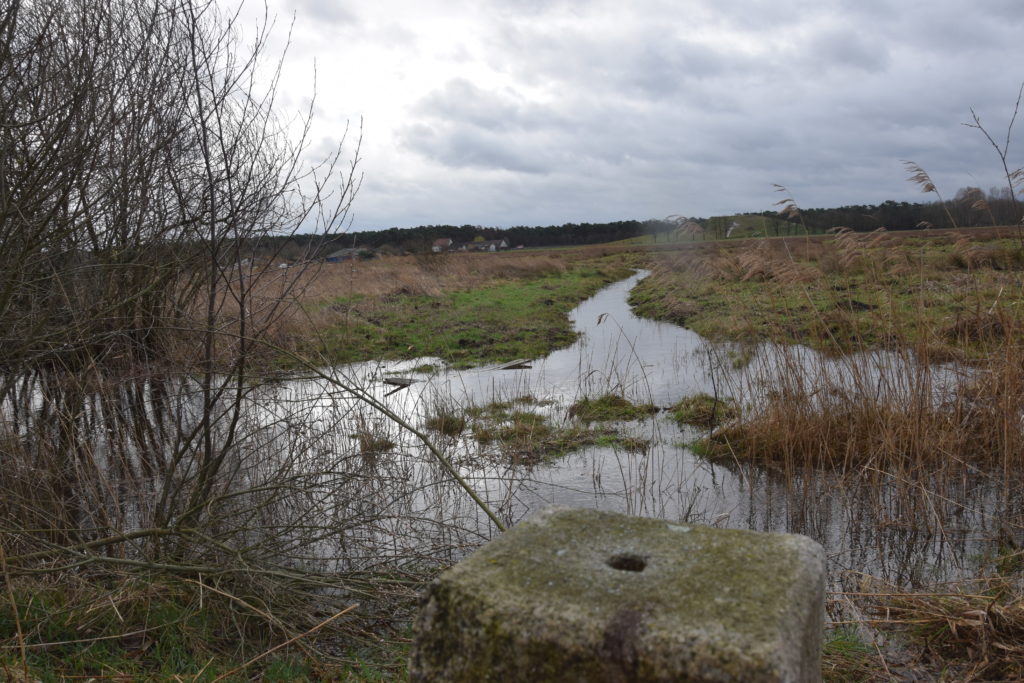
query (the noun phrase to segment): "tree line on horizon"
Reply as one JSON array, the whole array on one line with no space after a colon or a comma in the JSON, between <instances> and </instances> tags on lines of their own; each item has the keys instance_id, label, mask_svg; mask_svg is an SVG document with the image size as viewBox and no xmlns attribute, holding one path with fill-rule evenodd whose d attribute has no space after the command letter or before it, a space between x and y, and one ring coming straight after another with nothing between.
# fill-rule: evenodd
<instances>
[{"instance_id":1,"label":"tree line on horizon","mask_svg":"<svg viewBox=\"0 0 1024 683\"><path fill-rule=\"evenodd\" d=\"M406 251L428 251L435 240L448 237L456 242L471 242L478 237L487 240L505 239L511 247L572 246L612 242L654 233L668 233L675 225L669 220L625 220L602 223L567 223L560 225L538 226L516 226L508 228L498 228L475 225L430 225L411 228L392 228L376 231L365 231L342 236L343 240L347 238L356 246L379 249L387 246L398 247Z\"/></svg>"},{"instance_id":2,"label":"tree line on horizon","mask_svg":"<svg viewBox=\"0 0 1024 683\"><path fill-rule=\"evenodd\" d=\"M374 252L398 254L428 252L436 239L449 238L457 242L505 239L511 247L527 248L599 244L652 235L655 243L679 239L696 239L695 231L680 233L679 227L684 224L699 226L701 239L721 239L729 235L729 228L737 216L761 216L764 220L758 233L767 236L824 232L839 226L860 232L868 232L882 227L893 230L1004 225L1014 223L1015 208L1006 188L994 188L987 192L975 187L960 188L953 199L942 202L912 202L887 200L879 204L848 205L839 207L800 209L799 215L782 215L774 210L705 218L672 217L661 219L625 220L602 223L568 223L557 225L501 228L466 224L459 226L443 224L319 235L295 234L280 238L284 245L264 244L281 252L280 256L288 260L322 257L338 249L349 248L363 249L367 255ZM745 230L740 236L750 236L750 230Z\"/></svg>"},{"instance_id":3,"label":"tree line on horizon","mask_svg":"<svg viewBox=\"0 0 1024 683\"><path fill-rule=\"evenodd\" d=\"M802 209L801 214L808 229L814 231L824 231L834 227L843 226L859 232L871 231L881 227L891 230L906 230L926 227L941 228L973 227L1015 224L1019 218L1019 210L1007 187L993 188L986 192L976 187L964 187L959 189L952 200L919 203L899 202L888 200L877 205L856 205L828 208ZM769 211L762 214L776 216L776 212Z\"/></svg>"}]
</instances>

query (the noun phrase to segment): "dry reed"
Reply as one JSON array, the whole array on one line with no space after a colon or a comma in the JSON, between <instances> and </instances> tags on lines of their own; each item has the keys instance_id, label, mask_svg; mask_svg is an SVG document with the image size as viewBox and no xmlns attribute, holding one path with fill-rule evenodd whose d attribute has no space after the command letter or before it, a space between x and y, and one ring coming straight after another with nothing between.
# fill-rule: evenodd
<instances>
[{"instance_id":1,"label":"dry reed","mask_svg":"<svg viewBox=\"0 0 1024 683\"><path fill-rule=\"evenodd\" d=\"M780 460L792 464L848 467L853 464L905 470L923 467L942 467L952 463L997 464L1009 470L1020 466L1024 441L1020 424L1024 408L1024 349L1020 343L1024 326L1017 311L996 301L990 307L961 310L956 320L929 317L925 306L910 309L882 308L860 302L854 295L872 283L894 278L888 267L899 259L880 260L875 250L884 239L887 254L895 253L895 240L884 233L856 236L844 231L831 241L792 244L784 257L779 246L754 245L738 252L732 263L740 263L746 270L731 268L732 277L748 278L753 271L798 290L813 280L819 290L836 289L832 301L813 312L825 335L848 335L842 347L853 353L828 360L801 352L800 347L778 346L764 362L761 374L749 387L748 405L758 406L718 436L733 449L760 460ZM949 346L981 343L988 353L971 364L941 365L930 355L938 340ZM954 253L993 253L986 266L1016 262L1003 246L980 246L962 237L954 246ZM884 349L861 335L856 313L870 318L874 326L889 330ZM772 339L787 341L788 329L783 324L768 333ZM1007 301L1021 300L1020 280L1011 294L1002 288ZM856 274L857 280L830 278L833 273ZM973 269L982 267L979 258L970 258Z\"/></svg>"},{"instance_id":2,"label":"dry reed","mask_svg":"<svg viewBox=\"0 0 1024 683\"><path fill-rule=\"evenodd\" d=\"M512 252L497 254L428 254L388 257L331 264L318 264L306 269L297 285L303 302L319 302L342 296L364 296L377 297L401 294L412 294L434 296L457 289L473 289L501 280L531 277L564 272L569 264L579 259L573 252Z\"/></svg>"},{"instance_id":3,"label":"dry reed","mask_svg":"<svg viewBox=\"0 0 1024 683\"><path fill-rule=\"evenodd\" d=\"M879 662L874 662L874 671L887 667L886 656L897 650L905 668L922 677L941 674L962 681L1007 681L1024 679L1024 589L1018 576L995 576L934 586L925 591L911 592L870 579L862 590L841 595L859 606L866 614L863 624L877 629L891 640L895 635L898 645L878 649Z\"/></svg>"},{"instance_id":4,"label":"dry reed","mask_svg":"<svg viewBox=\"0 0 1024 683\"><path fill-rule=\"evenodd\" d=\"M907 591L920 583L910 574L898 585L869 589L853 600L870 615L858 623L871 629L902 632L898 655L872 644L826 652L825 671L828 680L890 680L894 677L945 675L957 680L1018 680L1024 676L1024 596L1019 567L1024 518L1024 492L1020 475L1024 460L1024 319L1018 305L1024 298L1021 251L1006 228L930 235L854 234L842 229L827 238L762 241L673 254L662 260L660 275L676 285L677 296L752 281L773 289L775 319L746 331L769 341L730 389L745 408L735 420L709 432L708 455L734 466L763 465L794 489L811 492L824 475L833 489L863 496L878 525L896 524L944 539L971 506L1009 550L998 560L1003 575L945 585L926 593ZM842 341L842 355L815 354L793 341ZM796 329L817 329L819 340L794 336ZM792 321L799 313L818 325L799 327ZM701 300L691 301L689 316L700 314ZM985 489L982 499L963 495L970 489ZM691 277L697 285L678 284Z\"/></svg>"}]
</instances>

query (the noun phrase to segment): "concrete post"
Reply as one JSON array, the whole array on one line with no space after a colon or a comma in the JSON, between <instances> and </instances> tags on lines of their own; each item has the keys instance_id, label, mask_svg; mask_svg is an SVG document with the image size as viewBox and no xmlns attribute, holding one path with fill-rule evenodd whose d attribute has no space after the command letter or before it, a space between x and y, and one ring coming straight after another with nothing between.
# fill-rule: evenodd
<instances>
[{"instance_id":1,"label":"concrete post","mask_svg":"<svg viewBox=\"0 0 1024 683\"><path fill-rule=\"evenodd\" d=\"M824 554L820 545L803 536L708 528L583 509L550 508L532 516L445 573L432 584L417 624L410 669L412 681L489 681L541 683L547 681L820 681L820 655L824 610Z\"/></svg>"}]
</instances>

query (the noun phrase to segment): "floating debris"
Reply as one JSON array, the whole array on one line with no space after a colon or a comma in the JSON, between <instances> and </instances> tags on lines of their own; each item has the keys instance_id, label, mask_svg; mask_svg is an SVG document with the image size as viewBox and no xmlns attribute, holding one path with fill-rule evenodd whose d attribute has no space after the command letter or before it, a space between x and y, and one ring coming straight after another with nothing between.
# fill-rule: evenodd
<instances>
[{"instance_id":1,"label":"floating debris","mask_svg":"<svg viewBox=\"0 0 1024 683\"><path fill-rule=\"evenodd\" d=\"M388 376L381 379L382 383L396 387L388 392L384 396L389 396L396 392L407 388L420 380L414 378L393 376Z\"/></svg>"},{"instance_id":2,"label":"floating debris","mask_svg":"<svg viewBox=\"0 0 1024 683\"><path fill-rule=\"evenodd\" d=\"M497 369L507 370L530 369L532 368L532 360L528 359L518 359L499 365Z\"/></svg>"}]
</instances>

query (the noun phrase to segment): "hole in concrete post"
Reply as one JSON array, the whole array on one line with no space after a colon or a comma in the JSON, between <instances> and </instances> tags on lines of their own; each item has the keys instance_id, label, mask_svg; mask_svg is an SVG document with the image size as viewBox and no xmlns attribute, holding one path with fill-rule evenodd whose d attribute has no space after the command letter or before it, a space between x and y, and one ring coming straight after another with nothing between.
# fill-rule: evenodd
<instances>
[{"instance_id":1,"label":"hole in concrete post","mask_svg":"<svg viewBox=\"0 0 1024 683\"><path fill-rule=\"evenodd\" d=\"M614 569L623 571L640 572L644 570L646 566L646 558L633 554L620 554L612 557L607 561L607 565Z\"/></svg>"}]
</instances>

